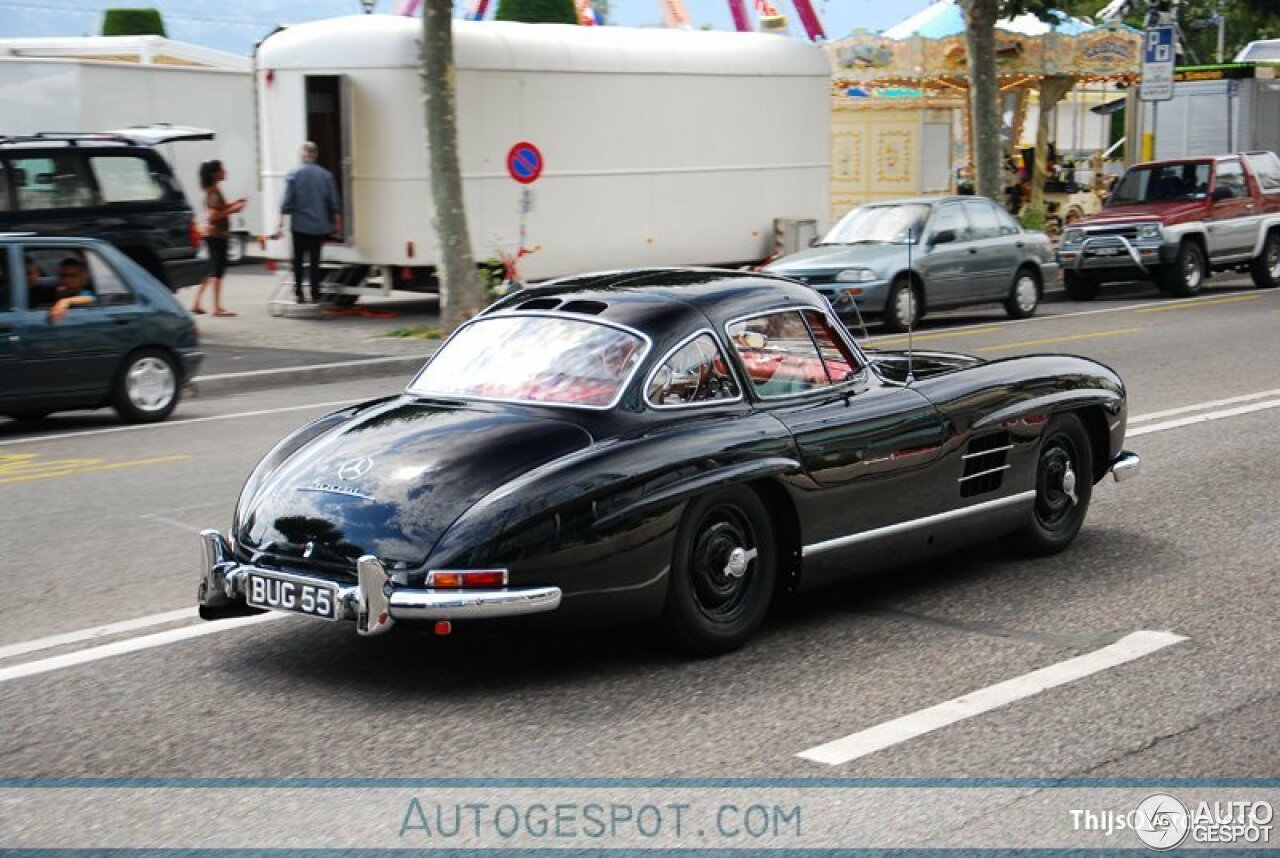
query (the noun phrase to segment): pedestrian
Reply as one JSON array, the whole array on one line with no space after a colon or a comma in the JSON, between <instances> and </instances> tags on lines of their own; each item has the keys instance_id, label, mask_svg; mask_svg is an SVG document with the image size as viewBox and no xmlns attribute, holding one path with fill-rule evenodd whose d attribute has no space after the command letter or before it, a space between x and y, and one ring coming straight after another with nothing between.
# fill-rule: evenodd
<instances>
[{"instance_id":1,"label":"pedestrian","mask_svg":"<svg viewBox=\"0 0 1280 858\"><path fill-rule=\"evenodd\" d=\"M333 176L328 170L316 163L319 151L315 143L308 141L302 144L300 152L300 164L288 173L277 234L283 233L286 215L290 217L295 300L299 303L305 303L303 288L304 273L309 273L310 297L313 302L317 300L321 278L320 262L323 243L328 236L341 234L342 226L338 197Z\"/></svg>"},{"instance_id":2,"label":"pedestrian","mask_svg":"<svg viewBox=\"0 0 1280 858\"><path fill-rule=\"evenodd\" d=\"M244 197L228 203L223 195L219 185L226 179L226 172L221 161L214 159L201 164L199 173L201 185L204 191L204 220L202 235L208 252L210 263L210 273L198 287L193 300L192 313L202 314L206 312L201 306L204 294L211 286L213 293L213 313L216 317L237 315L223 307L221 295L222 281L227 265L228 244L230 236L230 215L242 211L248 202Z\"/></svg>"}]
</instances>

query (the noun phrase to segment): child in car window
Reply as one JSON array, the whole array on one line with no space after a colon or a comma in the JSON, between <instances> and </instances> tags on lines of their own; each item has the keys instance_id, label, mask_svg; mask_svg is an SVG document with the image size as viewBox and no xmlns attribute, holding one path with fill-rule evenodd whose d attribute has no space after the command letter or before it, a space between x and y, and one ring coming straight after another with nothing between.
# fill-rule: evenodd
<instances>
[{"instance_id":1,"label":"child in car window","mask_svg":"<svg viewBox=\"0 0 1280 858\"><path fill-rule=\"evenodd\" d=\"M56 288L53 305L49 312L49 321L55 323L63 318L70 307L93 304L97 299L90 285L88 267L84 261L76 257L66 257L59 265L58 284Z\"/></svg>"}]
</instances>

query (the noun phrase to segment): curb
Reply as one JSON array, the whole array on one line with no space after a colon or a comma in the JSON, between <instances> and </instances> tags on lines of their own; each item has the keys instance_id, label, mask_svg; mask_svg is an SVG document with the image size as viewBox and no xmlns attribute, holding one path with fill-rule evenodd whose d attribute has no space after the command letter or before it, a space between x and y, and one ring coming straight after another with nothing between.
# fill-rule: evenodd
<instances>
[{"instance_id":1,"label":"curb","mask_svg":"<svg viewBox=\"0 0 1280 858\"><path fill-rule=\"evenodd\" d=\"M186 385L186 395L191 398L204 398L250 391L306 384L331 382L351 379L402 376L405 382L423 365L428 354L408 356L391 356L297 367L289 367L198 376Z\"/></svg>"}]
</instances>

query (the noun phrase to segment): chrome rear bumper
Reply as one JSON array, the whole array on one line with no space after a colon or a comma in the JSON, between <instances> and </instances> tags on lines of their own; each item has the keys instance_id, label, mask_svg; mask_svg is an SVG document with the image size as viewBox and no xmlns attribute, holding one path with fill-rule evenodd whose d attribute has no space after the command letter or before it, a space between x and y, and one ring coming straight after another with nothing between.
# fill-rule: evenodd
<instances>
[{"instance_id":1,"label":"chrome rear bumper","mask_svg":"<svg viewBox=\"0 0 1280 858\"><path fill-rule=\"evenodd\" d=\"M1116 482L1121 482L1137 475L1140 471L1141 459L1137 454L1129 451L1121 451L1112 461L1108 469Z\"/></svg>"},{"instance_id":2,"label":"chrome rear bumper","mask_svg":"<svg viewBox=\"0 0 1280 858\"><path fill-rule=\"evenodd\" d=\"M357 584L345 584L294 572L284 573L240 563L234 558L225 537L215 530L201 531L202 559L198 599L201 617L209 619L256 611L245 603L245 588L248 575L253 572L336 590L334 613L336 619L354 620L361 635L376 635L389 630L396 620L448 620L500 618L549 611L559 607L562 591L557 587L481 590L414 589L396 586L377 557L366 555L357 560Z\"/></svg>"}]
</instances>

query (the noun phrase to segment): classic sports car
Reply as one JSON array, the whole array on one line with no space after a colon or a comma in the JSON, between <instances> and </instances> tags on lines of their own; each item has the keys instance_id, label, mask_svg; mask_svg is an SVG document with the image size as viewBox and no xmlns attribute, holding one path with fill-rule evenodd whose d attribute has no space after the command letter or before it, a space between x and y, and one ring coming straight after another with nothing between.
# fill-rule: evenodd
<instances>
[{"instance_id":1,"label":"classic sports car","mask_svg":"<svg viewBox=\"0 0 1280 858\"><path fill-rule=\"evenodd\" d=\"M453 334L402 394L343 409L306 425L270 450L243 487L229 536L206 530L198 602L207 620L272 608L327 619L355 619L360 634L381 634L399 620L451 621L549 612L607 622L660 618L689 651L712 654L742 645L759 625L776 592L818 586L856 572L951 550L970 541L1003 534L1031 554L1053 554L1069 545L1084 521L1093 486L1110 471L1118 480L1137 471L1138 456L1122 450L1127 409L1123 384L1109 368L1077 356L1031 356L992 361L945 353L873 353L860 350L815 291L780 276L666 268L570 278L509 295Z\"/></svg>"}]
</instances>

